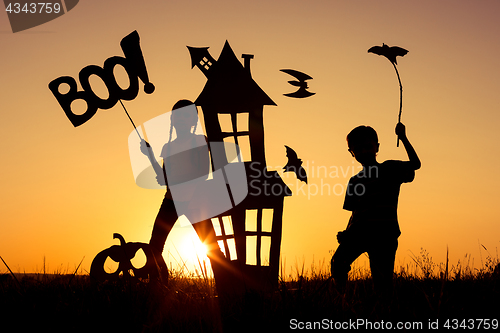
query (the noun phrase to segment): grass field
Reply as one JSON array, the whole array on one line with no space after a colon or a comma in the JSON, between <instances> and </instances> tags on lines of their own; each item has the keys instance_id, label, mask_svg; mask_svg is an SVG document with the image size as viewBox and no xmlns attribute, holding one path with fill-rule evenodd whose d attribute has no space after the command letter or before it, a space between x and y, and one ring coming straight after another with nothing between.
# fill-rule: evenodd
<instances>
[{"instance_id":1,"label":"grass field","mask_svg":"<svg viewBox=\"0 0 500 333\"><path fill-rule=\"evenodd\" d=\"M198 277L188 276L182 272L172 272L167 287L145 281L123 279L113 283L93 284L87 274L0 274L0 332L21 332L45 330L55 332L252 332L265 329L280 332L291 329L322 328L349 328L348 324L363 323L359 328L388 328L388 321L394 330L398 321L416 329L426 329L438 319L441 326L448 323L449 328L468 329L489 323L489 330L497 328L500 317L500 283L499 260L488 256L480 269L470 269L466 256L464 261L454 264L435 264L423 249L419 256L414 256L412 265L396 268L393 293L389 295L379 295L374 292L369 273L360 269L353 269L346 291L341 295L329 277L329 265L324 263L309 267L296 267L289 273L282 271L279 290L271 294L261 295L252 294L240 300L229 300L230 305L220 306L214 280L204 275Z\"/></svg>"}]
</instances>

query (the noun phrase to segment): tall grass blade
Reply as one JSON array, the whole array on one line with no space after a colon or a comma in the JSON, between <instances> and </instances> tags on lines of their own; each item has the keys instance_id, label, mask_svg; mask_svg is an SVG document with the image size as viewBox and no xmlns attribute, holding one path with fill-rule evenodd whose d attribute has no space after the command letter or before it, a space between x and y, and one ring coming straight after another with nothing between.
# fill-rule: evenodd
<instances>
[{"instance_id":1,"label":"tall grass blade","mask_svg":"<svg viewBox=\"0 0 500 333\"><path fill-rule=\"evenodd\" d=\"M21 291L22 291L22 287L17 278L10 268L1 256L0 257L0 258L9 271L10 273L13 277Z\"/></svg>"},{"instance_id":2,"label":"tall grass blade","mask_svg":"<svg viewBox=\"0 0 500 333\"><path fill-rule=\"evenodd\" d=\"M72 275L69 281L69 283L70 285L73 279L77 273L77 272L83 261L85 257L86 256L84 256L81 261L77 267L75 271Z\"/></svg>"}]
</instances>

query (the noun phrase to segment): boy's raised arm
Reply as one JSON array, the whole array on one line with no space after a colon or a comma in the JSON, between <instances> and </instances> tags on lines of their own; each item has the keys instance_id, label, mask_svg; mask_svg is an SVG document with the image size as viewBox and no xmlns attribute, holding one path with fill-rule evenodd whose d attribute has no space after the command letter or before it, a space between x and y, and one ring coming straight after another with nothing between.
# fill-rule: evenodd
<instances>
[{"instance_id":1,"label":"boy's raised arm","mask_svg":"<svg viewBox=\"0 0 500 333\"><path fill-rule=\"evenodd\" d=\"M418 170L421 166L421 163L416 152L406 136L406 130L405 126L401 123L397 123L395 131L401 141L402 141L414 170Z\"/></svg>"}]
</instances>

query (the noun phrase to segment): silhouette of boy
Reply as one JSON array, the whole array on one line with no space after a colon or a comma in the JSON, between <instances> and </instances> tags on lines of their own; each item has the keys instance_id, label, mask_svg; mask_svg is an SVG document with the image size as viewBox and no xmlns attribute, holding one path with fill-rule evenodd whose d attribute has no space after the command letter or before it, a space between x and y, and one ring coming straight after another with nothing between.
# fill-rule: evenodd
<instances>
[{"instance_id":1,"label":"silhouette of boy","mask_svg":"<svg viewBox=\"0 0 500 333\"><path fill-rule=\"evenodd\" d=\"M413 181L416 170L420 168L421 164L417 155L406 135L406 129L402 123L398 123L395 131L404 146L409 157L409 161L388 160L382 163L377 162L376 155L379 150L378 136L375 130L368 126L358 126L347 135L348 150L355 159L363 165L363 170L349 180L343 208L352 212L347 228L336 235L339 245L331 261L331 273L334 280L339 289L344 290L352 264L365 251L369 255L370 267L375 288L383 291L390 290L392 284L395 256L398 245L398 238L401 234L397 217L397 208L400 184Z\"/></svg>"}]
</instances>

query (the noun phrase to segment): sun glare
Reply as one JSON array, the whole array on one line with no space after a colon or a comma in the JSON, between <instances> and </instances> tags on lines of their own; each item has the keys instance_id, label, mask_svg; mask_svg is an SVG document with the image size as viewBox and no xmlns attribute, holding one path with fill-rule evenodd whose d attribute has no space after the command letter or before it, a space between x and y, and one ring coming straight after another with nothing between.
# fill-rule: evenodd
<instances>
[{"instance_id":1,"label":"sun glare","mask_svg":"<svg viewBox=\"0 0 500 333\"><path fill-rule=\"evenodd\" d=\"M175 227L169 235L163 254L166 262L169 268L189 274L200 272L201 267L205 267L209 270L211 266L207 254L207 248L199 239L194 229L191 226Z\"/></svg>"},{"instance_id":2,"label":"sun glare","mask_svg":"<svg viewBox=\"0 0 500 333\"><path fill-rule=\"evenodd\" d=\"M179 251L185 260L189 260L194 263L198 263L198 259L201 263L204 260L208 260L207 254L207 250L206 246L202 243L196 235L190 235L184 238L180 243L179 247Z\"/></svg>"}]
</instances>

